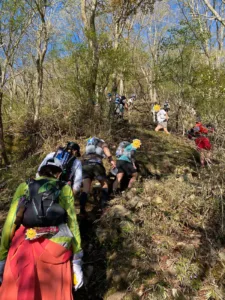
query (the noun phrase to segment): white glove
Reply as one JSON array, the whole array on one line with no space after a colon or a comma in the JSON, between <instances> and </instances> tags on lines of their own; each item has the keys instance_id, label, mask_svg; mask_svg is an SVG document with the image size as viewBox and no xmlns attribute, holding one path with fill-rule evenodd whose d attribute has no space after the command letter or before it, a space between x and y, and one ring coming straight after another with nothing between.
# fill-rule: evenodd
<instances>
[{"instance_id":1,"label":"white glove","mask_svg":"<svg viewBox=\"0 0 225 300\"><path fill-rule=\"evenodd\" d=\"M83 284L83 277L82 264L82 260L80 259L76 259L78 260L72 260L73 274L73 284L75 291L79 289Z\"/></svg>"},{"instance_id":2,"label":"white glove","mask_svg":"<svg viewBox=\"0 0 225 300\"><path fill-rule=\"evenodd\" d=\"M4 261L0 261L0 286L2 284L3 278L4 269L6 261L7 260L2 260Z\"/></svg>"}]
</instances>

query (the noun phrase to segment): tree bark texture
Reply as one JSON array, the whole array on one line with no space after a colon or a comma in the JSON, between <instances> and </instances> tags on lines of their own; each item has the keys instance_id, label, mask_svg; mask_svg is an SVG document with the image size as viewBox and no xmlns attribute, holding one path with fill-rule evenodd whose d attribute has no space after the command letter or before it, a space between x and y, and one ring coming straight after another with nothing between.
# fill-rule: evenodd
<instances>
[{"instance_id":1,"label":"tree bark texture","mask_svg":"<svg viewBox=\"0 0 225 300\"><path fill-rule=\"evenodd\" d=\"M3 159L6 166L9 165L9 161L7 155L4 139L4 131L3 127L2 112L3 95L2 91L0 91L0 151Z\"/></svg>"}]
</instances>

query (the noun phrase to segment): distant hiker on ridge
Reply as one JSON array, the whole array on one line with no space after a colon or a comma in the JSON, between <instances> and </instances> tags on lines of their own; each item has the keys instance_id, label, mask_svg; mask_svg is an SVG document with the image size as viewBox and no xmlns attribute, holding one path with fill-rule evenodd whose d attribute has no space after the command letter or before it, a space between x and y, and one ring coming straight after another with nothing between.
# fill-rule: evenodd
<instances>
[{"instance_id":1,"label":"distant hiker on ridge","mask_svg":"<svg viewBox=\"0 0 225 300\"><path fill-rule=\"evenodd\" d=\"M163 107L162 110L161 108L157 114L157 118L158 124L156 128L155 127L155 131L160 131L158 130L162 129L168 134L170 134L167 129L167 124L169 117L167 112Z\"/></svg>"}]
</instances>

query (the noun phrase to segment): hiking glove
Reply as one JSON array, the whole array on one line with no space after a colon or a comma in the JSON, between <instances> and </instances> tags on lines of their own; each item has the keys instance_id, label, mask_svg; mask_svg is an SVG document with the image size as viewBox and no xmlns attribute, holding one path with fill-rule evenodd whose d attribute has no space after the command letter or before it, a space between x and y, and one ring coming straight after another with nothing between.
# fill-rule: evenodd
<instances>
[{"instance_id":1,"label":"hiking glove","mask_svg":"<svg viewBox=\"0 0 225 300\"><path fill-rule=\"evenodd\" d=\"M2 260L4 261L0 261L0 286L2 284L3 278L4 269L6 261L7 260Z\"/></svg>"},{"instance_id":2,"label":"hiking glove","mask_svg":"<svg viewBox=\"0 0 225 300\"><path fill-rule=\"evenodd\" d=\"M78 260L72 260L73 274L73 286L76 292L83 284L83 277L82 264L82 260L80 259L76 259Z\"/></svg>"}]
</instances>

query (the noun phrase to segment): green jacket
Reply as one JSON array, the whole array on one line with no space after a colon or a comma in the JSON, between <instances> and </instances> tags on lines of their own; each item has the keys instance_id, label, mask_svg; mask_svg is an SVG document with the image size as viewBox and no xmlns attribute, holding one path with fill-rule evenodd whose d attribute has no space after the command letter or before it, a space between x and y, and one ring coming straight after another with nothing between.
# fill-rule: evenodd
<instances>
[{"instance_id":1,"label":"green jacket","mask_svg":"<svg viewBox=\"0 0 225 300\"><path fill-rule=\"evenodd\" d=\"M67 248L73 247L72 248L73 255L81 251L81 242L79 228L77 221L74 204L74 199L72 190L69 185L65 185L61 190L59 196L59 203L62 208L64 208L67 213L67 224L73 236L74 237L62 236L57 238L51 237L50 240L59 244L67 245ZM2 235L0 247L0 261L5 260L7 256L11 241L10 237L12 233L14 225L18 203L21 198L22 197L27 194L28 190L28 184L25 182L19 185L15 193L4 225L2 231ZM51 183L57 180L56 179L50 178ZM42 179L46 177L39 177L36 181Z\"/></svg>"}]
</instances>

